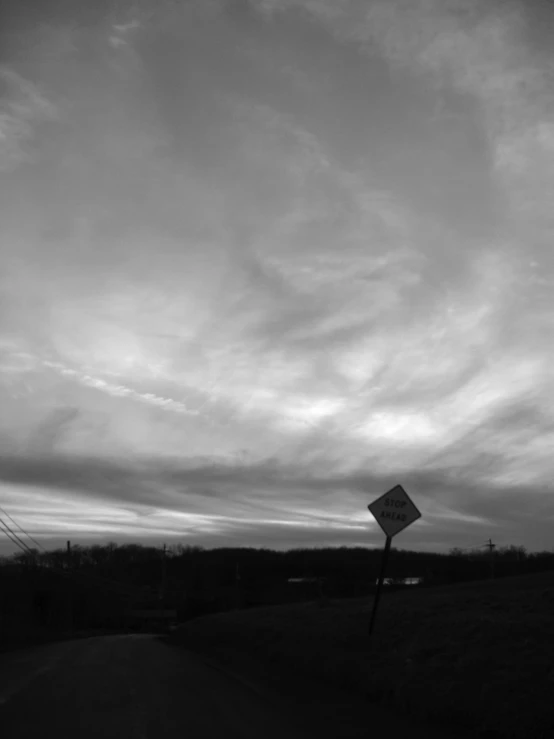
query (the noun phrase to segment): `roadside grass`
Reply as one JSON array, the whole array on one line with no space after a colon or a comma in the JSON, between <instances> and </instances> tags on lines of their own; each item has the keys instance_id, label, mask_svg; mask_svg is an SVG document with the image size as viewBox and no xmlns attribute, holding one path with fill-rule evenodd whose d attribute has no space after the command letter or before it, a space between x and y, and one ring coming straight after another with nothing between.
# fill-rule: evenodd
<instances>
[{"instance_id":1,"label":"roadside grass","mask_svg":"<svg viewBox=\"0 0 554 739\"><path fill-rule=\"evenodd\" d=\"M367 631L372 599L336 600L259 608L198 618L180 626L170 640L213 655L219 655L228 663L247 659L262 664L269 671L339 688L373 703L385 702L399 713L439 725L471 731L475 736L490 739L545 739L554 737L554 572L499 580L383 594L371 643Z\"/></svg>"},{"instance_id":2,"label":"roadside grass","mask_svg":"<svg viewBox=\"0 0 554 739\"><path fill-rule=\"evenodd\" d=\"M97 629L62 631L52 631L45 629L40 630L36 629L26 632L22 632L0 641L0 654L23 650L55 643L72 640L114 635L126 633L120 629Z\"/></svg>"}]
</instances>

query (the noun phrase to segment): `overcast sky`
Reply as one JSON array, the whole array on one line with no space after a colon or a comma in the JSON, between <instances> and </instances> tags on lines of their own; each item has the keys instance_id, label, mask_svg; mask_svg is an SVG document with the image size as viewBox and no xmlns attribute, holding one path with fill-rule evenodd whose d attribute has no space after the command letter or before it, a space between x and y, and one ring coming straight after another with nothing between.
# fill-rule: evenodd
<instances>
[{"instance_id":1,"label":"overcast sky","mask_svg":"<svg viewBox=\"0 0 554 739\"><path fill-rule=\"evenodd\" d=\"M424 516L394 540L395 547L440 551L495 542L551 550L554 530L553 218L554 176L554 8L548 3L452 0L187 0L77 2L19 0L2 4L0 71L0 506L46 547L65 541L179 542L215 546L381 546L384 538L366 505L398 482L405 487ZM14 550L4 536L1 551Z\"/></svg>"}]
</instances>

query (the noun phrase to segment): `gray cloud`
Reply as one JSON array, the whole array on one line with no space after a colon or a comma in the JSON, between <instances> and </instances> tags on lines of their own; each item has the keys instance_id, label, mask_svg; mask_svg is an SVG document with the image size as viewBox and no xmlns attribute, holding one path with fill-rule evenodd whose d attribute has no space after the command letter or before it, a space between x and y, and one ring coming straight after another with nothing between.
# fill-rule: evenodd
<instances>
[{"instance_id":1,"label":"gray cloud","mask_svg":"<svg viewBox=\"0 0 554 739\"><path fill-rule=\"evenodd\" d=\"M104 458L70 457L57 454L28 456L2 455L2 481L10 484L42 486L73 491L77 494L96 494L117 500L151 503L164 501L164 492L182 491L186 499L188 492L216 499L226 492L253 503L257 497L277 503L279 493L291 500L310 502L315 492L325 496L344 489L359 494L375 495L396 483L398 475L392 472L385 474L362 470L337 474L333 472L333 463L330 459L326 465L291 466L274 457L243 467L216 459L174 459L142 458L111 460ZM523 513L528 506L525 496L526 486L514 486L512 491L457 478L455 470L428 470L415 468L402 473L408 487L412 487L426 501L441 501L441 490L445 496L456 494L456 510L461 513L491 513L496 510L501 498L503 505L496 516L509 518ZM553 505L545 498L542 507L554 510Z\"/></svg>"},{"instance_id":2,"label":"gray cloud","mask_svg":"<svg viewBox=\"0 0 554 739\"><path fill-rule=\"evenodd\" d=\"M332 542L354 545L377 544L370 517L363 523L367 504L398 481L397 477L367 473L323 476L268 463L242 468L212 462L184 467L177 462L162 469L157 460L131 466L97 460L70 460L61 458L45 460L4 458L2 460L3 480L10 483L47 486L58 490L64 487L73 494L109 498L112 502L221 517L217 531L192 539L207 546L227 546L237 541L252 546L328 545ZM538 502L536 488L518 487L508 491L470 485L447 474L413 471L404 475L402 482L424 514L422 526L416 526L403 536L401 546L431 547L429 533L440 549L456 545L473 546L490 535L507 543L524 541L533 535L537 548L547 546L549 525L554 513L551 498L546 495ZM336 504L348 500L347 510L353 518L333 517ZM281 524L270 524L266 519L280 518L287 507L294 509L294 520L284 516ZM181 490L178 500L166 498L160 491L168 488ZM456 500L447 519L441 520L440 509ZM309 509L317 504L322 516L303 515L303 509ZM190 539L189 527L176 523L183 528L182 538ZM241 524L240 518L251 518L250 513L257 519ZM354 494L353 498L345 497L347 490ZM533 496L533 507L529 506L529 496ZM473 522L463 519L467 513ZM362 528L351 528L355 522ZM438 529L442 538L436 539Z\"/></svg>"},{"instance_id":3,"label":"gray cloud","mask_svg":"<svg viewBox=\"0 0 554 739\"><path fill-rule=\"evenodd\" d=\"M79 415L79 410L74 407L68 407L64 408L58 408L52 411L42 420L38 424L32 434L29 444L29 454L39 456L54 451L57 442L63 433L67 433L69 431L71 424Z\"/></svg>"},{"instance_id":4,"label":"gray cloud","mask_svg":"<svg viewBox=\"0 0 554 739\"><path fill-rule=\"evenodd\" d=\"M32 141L35 127L46 121L56 120L57 112L55 107L39 90L37 86L7 66L1 66L0 74L0 171L10 172L16 169L20 163L32 160L30 145Z\"/></svg>"}]
</instances>

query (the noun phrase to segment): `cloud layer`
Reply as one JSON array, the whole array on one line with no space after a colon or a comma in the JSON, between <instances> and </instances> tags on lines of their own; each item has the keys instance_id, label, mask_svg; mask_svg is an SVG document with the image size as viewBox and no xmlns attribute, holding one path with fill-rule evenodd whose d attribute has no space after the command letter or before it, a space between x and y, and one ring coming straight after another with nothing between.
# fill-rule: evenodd
<instances>
[{"instance_id":1,"label":"cloud layer","mask_svg":"<svg viewBox=\"0 0 554 739\"><path fill-rule=\"evenodd\" d=\"M11 514L35 536L186 536L206 545L232 542L377 544L380 534L366 511L368 501L399 481L413 494L425 517L402 536L407 545L442 549L496 536L500 542L547 548L553 423L550 289L553 282L550 206L553 182L552 56L533 8L521 4L450 2L264 0L255 4L222 2L133 4L110 13L76 8L27 19L14 15L4 32L9 59L0 70L1 267L0 272L0 484Z\"/></svg>"}]
</instances>

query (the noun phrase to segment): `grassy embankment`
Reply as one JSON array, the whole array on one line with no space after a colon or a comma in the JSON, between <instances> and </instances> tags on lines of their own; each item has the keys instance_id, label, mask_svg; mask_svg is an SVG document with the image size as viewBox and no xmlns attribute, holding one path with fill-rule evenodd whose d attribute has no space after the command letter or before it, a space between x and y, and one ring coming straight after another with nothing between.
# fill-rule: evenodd
<instances>
[{"instance_id":1,"label":"grassy embankment","mask_svg":"<svg viewBox=\"0 0 554 739\"><path fill-rule=\"evenodd\" d=\"M380 604L373 638L369 644L367 629L371 604L370 598L271 607L207 616L183 624L170 640L220 659L229 666L244 664L244 660L252 659L272 673L307 678L311 686L322 680L325 685L345 689L371 703L385 701L399 713L426 721L472 730L480 737L520 739L554 737L554 572L482 582L384 594Z\"/></svg>"},{"instance_id":2,"label":"grassy embankment","mask_svg":"<svg viewBox=\"0 0 554 739\"><path fill-rule=\"evenodd\" d=\"M21 634L9 639L0 640L0 654L32 648L60 642L78 639L83 639L121 634L127 632L121 629L97 629L62 631L55 631L44 629L34 629L25 634Z\"/></svg>"}]
</instances>

